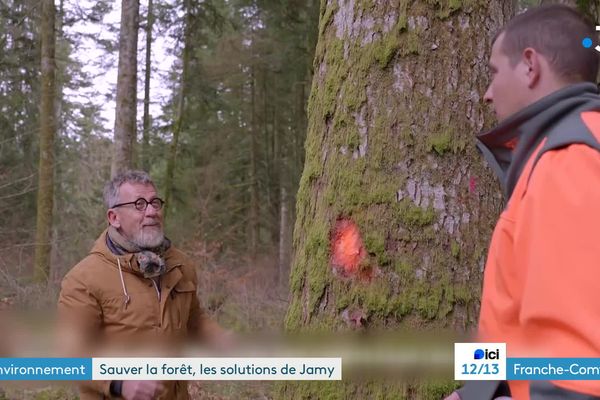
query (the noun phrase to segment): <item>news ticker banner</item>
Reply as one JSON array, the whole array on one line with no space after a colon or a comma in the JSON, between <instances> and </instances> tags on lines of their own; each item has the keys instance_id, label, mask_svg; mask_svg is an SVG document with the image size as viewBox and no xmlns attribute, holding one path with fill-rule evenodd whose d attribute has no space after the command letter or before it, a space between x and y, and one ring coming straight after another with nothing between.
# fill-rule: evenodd
<instances>
[{"instance_id":1,"label":"news ticker banner","mask_svg":"<svg viewBox=\"0 0 600 400\"><path fill-rule=\"evenodd\" d=\"M600 358L506 358L506 343L455 343L455 351L454 364L455 380L596 380L600 380Z\"/></svg>"},{"instance_id":2,"label":"news ticker banner","mask_svg":"<svg viewBox=\"0 0 600 400\"><path fill-rule=\"evenodd\" d=\"M309 357L299 358L271 357L239 358L224 357L210 358L131 358L0 358L0 381L53 380L222 380L342 380L342 358ZM454 369L456 380L600 380L600 358L506 358L506 343L455 343Z\"/></svg>"},{"instance_id":3,"label":"news ticker banner","mask_svg":"<svg viewBox=\"0 0 600 400\"><path fill-rule=\"evenodd\" d=\"M47 381L58 380L72 381L77 380L342 380L342 358L277 358L273 357L247 358L134 358L0 358L0 381L35 380L43 380Z\"/></svg>"}]
</instances>

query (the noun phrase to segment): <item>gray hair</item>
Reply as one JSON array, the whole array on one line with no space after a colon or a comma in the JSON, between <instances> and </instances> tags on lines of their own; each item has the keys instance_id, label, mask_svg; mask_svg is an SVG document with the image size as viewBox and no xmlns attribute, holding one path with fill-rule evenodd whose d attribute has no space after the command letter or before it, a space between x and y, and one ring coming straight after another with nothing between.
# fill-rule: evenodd
<instances>
[{"instance_id":1,"label":"gray hair","mask_svg":"<svg viewBox=\"0 0 600 400\"><path fill-rule=\"evenodd\" d=\"M146 171L136 170L127 170L117 174L104 186L103 195L105 206L109 209L113 207L118 202L119 191L120 187L125 183L150 184L155 187L154 183Z\"/></svg>"}]
</instances>

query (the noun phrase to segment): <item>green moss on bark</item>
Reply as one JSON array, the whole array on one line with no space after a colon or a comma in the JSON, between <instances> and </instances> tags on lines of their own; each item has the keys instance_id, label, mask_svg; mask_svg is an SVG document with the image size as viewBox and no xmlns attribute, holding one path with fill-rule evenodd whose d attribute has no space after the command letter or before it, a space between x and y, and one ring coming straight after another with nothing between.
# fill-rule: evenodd
<instances>
[{"instance_id":1,"label":"green moss on bark","mask_svg":"<svg viewBox=\"0 0 600 400\"><path fill-rule=\"evenodd\" d=\"M445 131L440 133L436 135L431 137L429 140L430 149L436 152L437 154L442 155L452 150L452 137L449 131Z\"/></svg>"},{"instance_id":2,"label":"green moss on bark","mask_svg":"<svg viewBox=\"0 0 600 400\"><path fill-rule=\"evenodd\" d=\"M395 217L405 225L410 228L422 228L433 223L436 217L435 211L432 207L424 208L418 206L408 199L405 199L394 205Z\"/></svg>"},{"instance_id":3,"label":"green moss on bark","mask_svg":"<svg viewBox=\"0 0 600 400\"><path fill-rule=\"evenodd\" d=\"M454 258L458 259L460 254L460 246L456 241L452 241L451 246L451 254Z\"/></svg>"},{"instance_id":4,"label":"green moss on bark","mask_svg":"<svg viewBox=\"0 0 600 400\"><path fill-rule=\"evenodd\" d=\"M324 13L320 19L319 28L319 35L323 35L325 31L332 21L334 15L338 8L336 2L334 1L334 5L325 8ZM324 4L327 1L323 1Z\"/></svg>"}]
</instances>

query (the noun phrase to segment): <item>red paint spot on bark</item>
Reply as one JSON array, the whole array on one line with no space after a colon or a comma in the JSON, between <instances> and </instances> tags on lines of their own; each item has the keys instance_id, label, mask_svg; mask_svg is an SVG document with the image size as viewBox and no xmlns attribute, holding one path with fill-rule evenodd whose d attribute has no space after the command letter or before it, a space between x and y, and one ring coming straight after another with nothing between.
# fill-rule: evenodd
<instances>
[{"instance_id":1,"label":"red paint spot on bark","mask_svg":"<svg viewBox=\"0 0 600 400\"><path fill-rule=\"evenodd\" d=\"M474 177L470 177L469 182L469 191L472 193L474 193L476 189L477 182L475 178Z\"/></svg>"},{"instance_id":2,"label":"red paint spot on bark","mask_svg":"<svg viewBox=\"0 0 600 400\"><path fill-rule=\"evenodd\" d=\"M353 277L358 275L363 276L366 271L362 264L366 257L366 253L358 227L354 222L346 219L337 220L331 239L331 253L330 264L334 271L344 277Z\"/></svg>"}]
</instances>

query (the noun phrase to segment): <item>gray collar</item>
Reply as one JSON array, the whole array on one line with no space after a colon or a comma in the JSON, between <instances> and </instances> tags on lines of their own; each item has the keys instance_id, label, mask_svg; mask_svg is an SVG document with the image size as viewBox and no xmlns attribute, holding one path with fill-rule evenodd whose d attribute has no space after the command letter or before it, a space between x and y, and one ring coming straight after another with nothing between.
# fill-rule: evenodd
<instances>
[{"instance_id":1,"label":"gray collar","mask_svg":"<svg viewBox=\"0 0 600 400\"><path fill-rule=\"evenodd\" d=\"M560 130L559 134L570 135L570 139L562 141L563 147L567 141L578 142L582 140L576 140L577 134L575 127L579 117L580 112L591 110L600 110L600 97L598 93L598 88L595 84L587 82L570 85L543 98L514 114L492 129L477 136L477 146L499 179L506 199L509 199L528 159L544 138L551 136L552 132ZM569 131L564 131L565 125L565 119L569 119ZM510 143L516 141L516 147L511 148ZM587 130L581 122L582 129ZM571 120L574 115L577 120ZM549 149L544 146L544 151Z\"/></svg>"}]
</instances>

